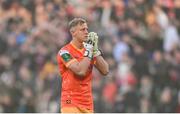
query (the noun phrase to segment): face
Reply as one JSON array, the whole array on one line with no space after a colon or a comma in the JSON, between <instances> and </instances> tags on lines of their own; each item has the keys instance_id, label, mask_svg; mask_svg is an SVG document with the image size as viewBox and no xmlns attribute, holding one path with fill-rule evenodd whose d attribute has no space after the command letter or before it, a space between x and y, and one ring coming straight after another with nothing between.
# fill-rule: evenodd
<instances>
[{"instance_id":1,"label":"face","mask_svg":"<svg viewBox=\"0 0 180 114\"><path fill-rule=\"evenodd\" d=\"M87 40L88 34L88 28L87 23L83 23L85 24L78 25L75 27L73 32L71 32L71 33L74 39L75 37L76 39L77 40L80 42L83 42Z\"/></svg>"}]
</instances>

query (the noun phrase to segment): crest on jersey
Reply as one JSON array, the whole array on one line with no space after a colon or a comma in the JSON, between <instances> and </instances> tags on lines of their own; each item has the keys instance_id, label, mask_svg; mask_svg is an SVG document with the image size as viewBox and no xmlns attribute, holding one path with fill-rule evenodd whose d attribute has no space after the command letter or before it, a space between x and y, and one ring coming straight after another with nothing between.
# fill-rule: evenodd
<instances>
[{"instance_id":1,"label":"crest on jersey","mask_svg":"<svg viewBox=\"0 0 180 114\"><path fill-rule=\"evenodd\" d=\"M60 50L59 53L62 58L65 62L67 62L72 59L72 57L68 51L66 50Z\"/></svg>"}]
</instances>

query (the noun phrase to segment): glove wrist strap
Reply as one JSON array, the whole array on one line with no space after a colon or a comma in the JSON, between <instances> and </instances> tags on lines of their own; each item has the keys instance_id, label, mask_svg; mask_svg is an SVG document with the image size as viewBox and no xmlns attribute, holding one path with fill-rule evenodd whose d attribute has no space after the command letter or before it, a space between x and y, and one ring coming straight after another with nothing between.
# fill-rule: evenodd
<instances>
[{"instance_id":1,"label":"glove wrist strap","mask_svg":"<svg viewBox=\"0 0 180 114\"><path fill-rule=\"evenodd\" d=\"M84 57L87 57L91 59L93 58L93 52L89 50L85 50L84 55Z\"/></svg>"},{"instance_id":2,"label":"glove wrist strap","mask_svg":"<svg viewBox=\"0 0 180 114\"><path fill-rule=\"evenodd\" d=\"M101 56L102 56L102 51L98 49L95 55L94 56L94 57Z\"/></svg>"}]
</instances>

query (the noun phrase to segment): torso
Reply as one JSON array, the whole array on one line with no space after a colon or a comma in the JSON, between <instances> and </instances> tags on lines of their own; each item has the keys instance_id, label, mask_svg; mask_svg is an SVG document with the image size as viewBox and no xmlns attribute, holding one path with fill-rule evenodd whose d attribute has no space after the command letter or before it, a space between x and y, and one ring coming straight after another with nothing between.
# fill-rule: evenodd
<instances>
[{"instance_id":1,"label":"torso","mask_svg":"<svg viewBox=\"0 0 180 114\"><path fill-rule=\"evenodd\" d=\"M59 70L60 72L62 77L61 102L61 107L74 107L85 108L91 110L93 110L93 102L91 84L92 76L92 72L94 60L92 61L88 71L85 77L81 78L75 75L72 71L68 69L62 61L62 60L59 54L58 53L57 60L58 58ZM64 47L60 50L66 50L69 52L73 59L77 59L75 60L80 61L83 59L83 54L85 50L85 49L80 50L75 47L75 46L70 43Z\"/></svg>"}]
</instances>

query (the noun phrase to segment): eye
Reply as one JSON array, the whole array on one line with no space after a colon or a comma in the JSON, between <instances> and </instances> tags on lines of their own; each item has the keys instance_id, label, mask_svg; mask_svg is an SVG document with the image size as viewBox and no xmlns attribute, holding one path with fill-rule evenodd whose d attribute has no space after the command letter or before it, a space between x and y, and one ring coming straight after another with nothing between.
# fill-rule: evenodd
<instances>
[{"instance_id":1,"label":"eye","mask_svg":"<svg viewBox=\"0 0 180 114\"><path fill-rule=\"evenodd\" d=\"M82 31L88 31L88 29L87 28L83 28L83 29L80 30Z\"/></svg>"}]
</instances>

